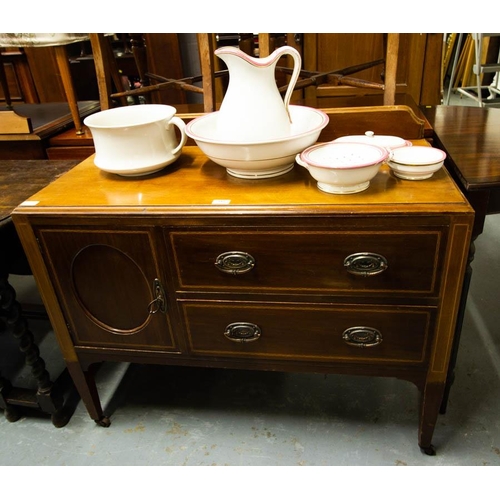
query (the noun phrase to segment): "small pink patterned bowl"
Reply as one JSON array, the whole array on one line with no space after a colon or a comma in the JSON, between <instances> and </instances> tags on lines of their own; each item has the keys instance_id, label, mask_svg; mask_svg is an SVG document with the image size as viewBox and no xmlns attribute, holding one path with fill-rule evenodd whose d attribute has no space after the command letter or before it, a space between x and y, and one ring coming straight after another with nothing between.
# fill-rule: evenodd
<instances>
[{"instance_id":1,"label":"small pink patterned bowl","mask_svg":"<svg viewBox=\"0 0 500 500\"><path fill-rule=\"evenodd\" d=\"M370 182L377 174L381 166L388 157L389 153L385 148L369 144L341 142L328 142L330 143L319 144L309 147L296 157L296 163L308 169L311 175L317 182L317 187L324 192L335 194L349 194L364 191L369 187Z\"/></svg>"},{"instance_id":2,"label":"small pink patterned bowl","mask_svg":"<svg viewBox=\"0 0 500 500\"><path fill-rule=\"evenodd\" d=\"M422 180L430 178L437 171L442 167L446 156L445 152L437 148L422 146L413 146L395 149L390 154L388 164L396 177L408 180Z\"/></svg>"}]
</instances>

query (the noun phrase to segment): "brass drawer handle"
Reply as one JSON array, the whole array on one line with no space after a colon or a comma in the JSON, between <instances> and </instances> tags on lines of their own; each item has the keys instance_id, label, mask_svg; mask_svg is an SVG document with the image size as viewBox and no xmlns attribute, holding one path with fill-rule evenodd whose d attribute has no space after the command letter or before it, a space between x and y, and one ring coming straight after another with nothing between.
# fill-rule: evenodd
<instances>
[{"instance_id":1,"label":"brass drawer handle","mask_svg":"<svg viewBox=\"0 0 500 500\"><path fill-rule=\"evenodd\" d=\"M363 348L368 347L372 347L378 345L382 342L382 335L379 331L375 329L370 327L361 326L357 326L346 329L343 333L343 340L349 345Z\"/></svg>"},{"instance_id":2,"label":"brass drawer handle","mask_svg":"<svg viewBox=\"0 0 500 500\"><path fill-rule=\"evenodd\" d=\"M234 275L241 274L251 271L255 265L255 259L249 254L245 252L235 251L231 251L220 254L216 259L215 265L220 271Z\"/></svg>"},{"instance_id":3,"label":"brass drawer handle","mask_svg":"<svg viewBox=\"0 0 500 500\"><path fill-rule=\"evenodd\" d=\"M228 325L225 330L224 335L230 340L236 342L250 342L255 341L259 339L261 335L261 331L259 327L253 323L241 322L237 322Z\"/></svg>"},{"instance_id":4,"label":"brass drawer handle","mask_svg":"<svg viewBox=\"0 0 500 500\"><path fill-rule=\"evenodd\" d=\"M349 273L365 277L379 274L385 271L388 267L388 263L385 257L375 253L362 252L358 253L352 254L345 258L344 265Z\"/></svg>"}]
</instances>

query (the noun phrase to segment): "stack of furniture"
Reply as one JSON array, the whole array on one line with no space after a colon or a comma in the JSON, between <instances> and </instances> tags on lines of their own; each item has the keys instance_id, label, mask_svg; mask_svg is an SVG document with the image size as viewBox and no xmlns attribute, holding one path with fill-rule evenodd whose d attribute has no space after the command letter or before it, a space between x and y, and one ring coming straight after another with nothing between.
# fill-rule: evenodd
<instances>
[{"instance_id":1,"label":"stack of furniture","mask_svg":"<svg viewBox=\"0 0 500 500\"><path fill-rule=\"evenodd\" d=\"M462 95L475 101L479 107L494 106L500 104L500 82L498 77L500 70L500 49L497 50L495 60L490 63L487 58L487 48L493 38L500 37L500 33L469 33L462 48L463 34L458 35L450 78L450 82L445 99L444 104L449 105L451 93L457 91ZM484 79L486 75L493 75L492 81L486 83Z\"/></svg>"}]
</instances>

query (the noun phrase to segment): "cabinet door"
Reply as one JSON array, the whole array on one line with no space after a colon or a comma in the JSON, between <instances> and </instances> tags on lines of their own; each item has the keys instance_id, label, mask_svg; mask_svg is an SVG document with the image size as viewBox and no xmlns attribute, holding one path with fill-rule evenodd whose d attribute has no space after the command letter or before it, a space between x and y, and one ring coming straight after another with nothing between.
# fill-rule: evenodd
<instances>
[{"instance_id":1,"label":"cabinet door","mask_svg":"<svg viewBox=\"0 0 500 500\"><path fill-rule=\"evenodd\" d=\"M152 232L147 230L106 230L45 228L38 231L38 237L62 306L65 311L75 345L178 351L172 330L167 297L163 286L161 270Z\"/></svg>"}]
</instances>

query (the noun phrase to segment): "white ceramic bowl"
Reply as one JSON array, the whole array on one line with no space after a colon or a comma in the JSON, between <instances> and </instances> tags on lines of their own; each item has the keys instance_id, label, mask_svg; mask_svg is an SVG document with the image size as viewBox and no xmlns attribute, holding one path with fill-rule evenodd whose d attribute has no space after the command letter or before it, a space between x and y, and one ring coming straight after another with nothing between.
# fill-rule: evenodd
<instances>
[{"instance_id":1,"label":"white ceramic bowl","mask_svg":"<svg viewBox=\"0 0 500 500\"><path fill-rule=\"evenodd\" d=\"M214 162L226 168L230 175L240 178L250 179L269 178L284 174L293 168L296 154L302 151L316 142L322 129L328 124L329 118L323 111L308 107L293 105L289 107L292 121L291 133L289 137L262 142L247 143L226 141L222 138L217 137L216 127L218 112L209 113L193 120L186 125L186 134L194 139L200 149Z\"/></svg>"},{"instance_id":2,"label":"white ceramic bowl","mask_svg":"<svg viewBox=\"0 0 500 500\"><path fill-rule=\"evenodd\" d=\"M308 148L296 157L297 163L308 169L313 178L317 181L317 187L322 191L335 194L349 194L364 191L369 187L370 182L376 175L389 154L385 148L379 146L361 143L335 142L318 144Z\"/></svg>"},{"instance_id":3,"label":"white ceramic bowl","mask_svg":"<svg viewBox=\"0 0 500 500\"><path fill-rule=\"evenodd\" d=\"M358 142L375 145L382 147L384 147L390 151L397 148L408 146L412 146L412 143L409 141L397 136L383 135L377 135L372 131L368 131L363 135L355 135L343 136L336 139L332 142Z\"/></svg>"},{"instance_id":4,"label":"white ceramic bowl","mask_svg":"<svg viewBox=\"0 0 500 500\"><path fill-rule=\"evenodd\" d=\"M422 146L415 146L411 147L405 147L396 149L391 152L388 164L396 177L408 180L421 180L430 178L437 171L442 167L446 156L445 152L437 148Z\"/></svg>"}]
</instances>

